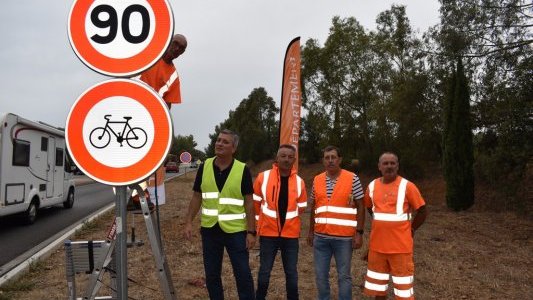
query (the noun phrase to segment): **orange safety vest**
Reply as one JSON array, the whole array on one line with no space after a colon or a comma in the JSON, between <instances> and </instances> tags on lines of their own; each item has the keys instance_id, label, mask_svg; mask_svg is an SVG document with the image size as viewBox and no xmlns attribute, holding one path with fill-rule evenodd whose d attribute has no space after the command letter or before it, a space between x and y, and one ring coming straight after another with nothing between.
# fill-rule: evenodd
<instances>
[{"instance_id":1,"label":"orange safety vest","mask_svg":"<svg viewBox=\"0 0 533 300\"><path fill-rule=\"evenodd\" d=\"M399 176L398 177L400 180L396 194L397 197L392 201L395 201L395 206L382 206L384 205L376 206L374 199L374 191L376 180L374 180L369 184L368 188L369 192L369 196L372 201L373 219L379 221L396 222L409 221L411 217L409 212L407 208L409 206L405 206L405 199L408 180Z\"/></svg>"},{"instance_id":2,"label":"orange safety vest","mask_svg":"<svg viewBox=\"0 0 533 300\"><path fill-rule=\"evenodd\" d=\"M372 207L373 215L372 228L369 243L369 248L374 251L382 253L412 253L413 249L413 241L411 231L411 209L417 209L425 203L418 190L414 184L399 176L394 181L387 184L383 184L380 179L373 180L368 186L367 193L365 196L365 203L368 207Z\"/></svg>"},{"instance_id":3,"label":"orange safety vest","mask_svg":"<svg viewBox=\"0 0 533 300\"><path fill-rule=\"evenodd\" d=\"M180 82L179 76L175 67L173 64L168 64L162 59L160 59L150 68L141 74L140 80L146 83L151 87L163 98L166 103L182 103L181 97Z\"/></svg>"},{"instance_id":4,"label":"orange safety vest","mask_svg":"<svg viewBox=\"0 0 533 300\"><path fill-rule=\"evenodd\" d=\"M295 238L300 236L301 223L298 210L307 207L307 197L304 180L296 174L296 170L292 169L291 173L288 180L288 203L285 222L282 229L278 215L278 201L280 186L280 176L277 164L273 164L272 169L260 173L254 183L254 202L257 225L257 231L260 236Z\"/></svg>"},{"instance_id":5,"label":"orange safety vest","mask_svg":"<svg viewBox=\"0 0 533 300\"><path fill-rule=\"evenodd\" d=\"M318 175L314 178L315 208L315 219L314 232L322 234L347 237L355 235L355 231L357 226L357 208L351 207L352 186L353 178L355 174L345 170L341 170L330 199L327 197L326 176L325 172Z\"/></svg>"}]
</instances>

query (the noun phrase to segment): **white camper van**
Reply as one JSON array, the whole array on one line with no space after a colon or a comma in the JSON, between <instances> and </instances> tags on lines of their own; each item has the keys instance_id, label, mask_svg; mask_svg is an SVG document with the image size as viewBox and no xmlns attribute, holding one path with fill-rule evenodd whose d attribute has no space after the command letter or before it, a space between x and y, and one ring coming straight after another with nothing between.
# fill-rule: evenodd
<instances>
[{"instance_id":1,"label":"white camper van","mask_svg":"<svg viewBox=\"0 0 533 300\"><path fill-rule=\"evenodd\" d=\"M64 131L46 124L31 121L10 113L0 113L0 217L15 214L20 214L25 223L31 224L35 221L38 209L60 204L67 208L71 208L74 202L75 186L72 177L70 164L67 163L66 146L64 135Z\"/></svg>"}]
</instances>

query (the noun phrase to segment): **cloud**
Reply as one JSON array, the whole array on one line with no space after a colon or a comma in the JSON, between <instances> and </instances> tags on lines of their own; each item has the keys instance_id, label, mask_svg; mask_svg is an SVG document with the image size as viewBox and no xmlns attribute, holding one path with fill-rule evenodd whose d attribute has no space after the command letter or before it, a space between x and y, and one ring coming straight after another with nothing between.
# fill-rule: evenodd
<instances>
[{"instance_id":1,"label":"cloud","mask_svg":"<svg viewBox=\"0 0 533 300\"><path fill-rule=\"evenodd\" d=\"M213 132L215 126L227 118L229 110L233 109L257 87L264 87L279 105L283 59L287 45L295 36L301 36L302 44L311 37L323 43L327 37L333 16L353 16L368 29L374 29L376 14L389 8L393 1L338 0L334 1L316 0L197 0L193 1L171 1L175 20L175 32L185 33L189 42L187 52L175 61L181 78L183 103L171 109L176 134L187 135L192 134L202 150L209 142L208 135ZM59 126L64 125L70 107L81 93L94 84L107 78L90 70L77 59L68 42L67 31L67 21L72 1L34 1L3 0L0 12L0 34L3 38L0 50L0 111L13 112L34 120L40 120ZM407 6L407 12L413 27L425 31L427 27L438 22L438 0L418 1L394 1Z\"/></svg>"}]
</instances>

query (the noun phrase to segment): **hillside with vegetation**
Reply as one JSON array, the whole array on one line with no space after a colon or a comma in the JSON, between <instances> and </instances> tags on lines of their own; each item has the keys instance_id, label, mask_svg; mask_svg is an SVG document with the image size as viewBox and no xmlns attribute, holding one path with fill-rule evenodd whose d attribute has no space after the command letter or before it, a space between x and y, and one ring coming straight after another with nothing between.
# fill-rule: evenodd
<instances>
[{"instance_id":1,"label":"hillside with vegetation","mask_svg":"<svg viewBox=\"0 0 533 300\"><path fill-rule=\"evenodd\" d=\"M415 292L418 299L529 299L533 297L532 274L531 270L533 242L533 221L509 212L492 212L476 204L467 211L453 212L446 207L444 181L441 174L414 181L419 187L427 203L430 214L425 224L420 228L415 237ZM182 237L184 219L192 192L194 173L184 176L174 179L166 184L167 203L160 209L162 236L165 251L179 299L208 299L207 292L205 288L200 233L196 232L191 242ZM61 248L55 251L49 259L35 264L30 273L0 289L0 299L34 300L39 299L65 299L67 292L65 272L65 251ZM158 300L163 299L149 243L140 247L128 248L128 259L129 295L131 299L145 299ZM302 300L316 299L312 249L306 243L309 213L302 215L303 230L300 239L300 248L298 265L299 275L299 288ZM363 249L354 251L352 262L353 295L355 299L371 299L362 295L361 287L366 269L366 262L362 259L367 248L368 232L367 228ZM72 239L74 240L103 239L114 216L110 214L89 225ZM285 299L284 277L279 254L272 273L268 299ZM226 254L222 271L226 299L236 299L235 285L230 264ZM309 187L313 177L324 169L321 164L305 165L300 166L300 173ZM128 229L135 222L137 238L148 243L148 239L142 218L128 214ZM255 281L259 266L258 247L250 252L250 263ZM84 291L88 275L82 274L76 276L78 294ZM99 295L110 295L109 284L109 273L105 274L103 287ZM251 168L255 173L269 167L271 160ZM375 175L363 173L360 177L365 186ZM486 189L478 189L475 196L482 197L487 194ZM335 281L336 272L332 268L330 280ZM199 229L199 216L193 224ZM336 293L336 283L332 287Z\"/></svg>"}]
</instances>

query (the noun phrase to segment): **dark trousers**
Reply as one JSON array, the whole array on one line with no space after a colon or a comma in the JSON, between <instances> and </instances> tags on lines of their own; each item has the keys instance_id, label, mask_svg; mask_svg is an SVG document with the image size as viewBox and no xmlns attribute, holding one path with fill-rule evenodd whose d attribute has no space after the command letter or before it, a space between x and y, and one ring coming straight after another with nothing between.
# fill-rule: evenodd
<instances>
[{"instance_id":1,"label":"dark trousers","mask_svg":"<svg viewBox=\"0 0 533 300\"><path fill-rule=\"evenodd\" d=\"M298 238L266 237L260 236L260 267L258 275L258 279L256 297L257 300L264 300L267 294L269 284L270 276L277 252L280 250L286 281L286 291L287 299L292 300L299 298L298 291L298 279L297 266L299 245Z\"/></svg>"},{"instance_id":2,"label":"dark trousers","mask_svg":"<svg viewBox=\"0 0 533 300\"><path fill-rule=\"evenodd\" d=\"M220 300L224 299L224 294L221 276L223 256L225 248L229 256L232 266L240 300L254 300L254 291L253 280L249 264L249 254L246 248L246 232L226 233L217 225L211 228L201 228L203 252L204 266L206 278L206 285L211 300Z\"/></svg>"}]
</instances>

